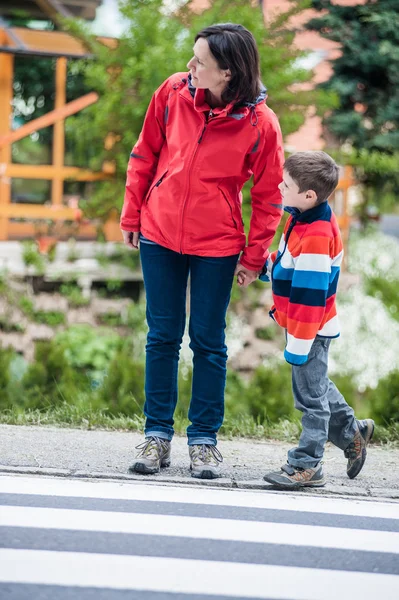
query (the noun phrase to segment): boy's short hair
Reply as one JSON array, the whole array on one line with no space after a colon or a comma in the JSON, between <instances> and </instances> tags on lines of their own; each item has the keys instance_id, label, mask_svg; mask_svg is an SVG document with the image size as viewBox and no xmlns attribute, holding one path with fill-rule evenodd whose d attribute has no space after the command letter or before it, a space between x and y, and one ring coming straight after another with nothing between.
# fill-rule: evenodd
<instances>
[{"instance_id":1,"label":"boy's short hair","mask_svg":"<svg viewBox=\"0 0 399 600\"><path fill-rule=\"evenodd\" d=\"M297 185L299 189L299 193L309 190L313 190L317 196L317 204L327 200L337 186L339 177L339 168L333 159L326 153L322 151L301 151L293 154L285 161L284 168Z\"/></svg>"}]
</instances>

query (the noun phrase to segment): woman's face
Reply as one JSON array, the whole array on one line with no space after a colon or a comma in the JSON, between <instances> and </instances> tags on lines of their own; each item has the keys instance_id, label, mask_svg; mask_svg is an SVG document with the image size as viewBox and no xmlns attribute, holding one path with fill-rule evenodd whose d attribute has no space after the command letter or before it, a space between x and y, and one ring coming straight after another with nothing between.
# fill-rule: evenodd
<instances>
[{"instance_id":1,"label":"woman's face","mask_svg":"<svg viewBox=\"0 0 399 600\"><path fill-rule=\"evenodd\" d=\"M222 94L227 84L231 77L229 69L225 70L220 69L209 48L207 40L203 38L199 38L196 42L193 49L194 55L187 65L192 77L192 84L197 88L204 89L208 89L216 94Z\"/></svg>"}]
</instances>

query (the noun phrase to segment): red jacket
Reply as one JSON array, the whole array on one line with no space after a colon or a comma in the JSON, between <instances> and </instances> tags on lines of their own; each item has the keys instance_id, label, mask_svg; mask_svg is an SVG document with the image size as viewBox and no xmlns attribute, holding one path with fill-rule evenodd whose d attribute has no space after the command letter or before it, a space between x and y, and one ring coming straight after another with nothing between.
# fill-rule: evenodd
<instances>
[{"instance_id":1,"label":"red jacket","mask_svg":"<svg viewBox=\"0 0 399 600\"><path fill-rule=\"evenodd\" d=\"M244 250L240 263L247 268L254 270L261 269L282 214L281 198L278 186L282 178L282 167L284 159L281 133L276 115L265 103L265 90L256 103L210 110L205 100L205 90L193 88L188 73L177 73L166 80L155 93L149 106L140 136L131 154L127 172L126 192L121 218L121 229L127 231L140 231L147 238L176 252L204 256L229 256ZM241 212L241 188L253 173L254 179L252 190L252 215L247 247Z\"/></svg>"}]
</instances>

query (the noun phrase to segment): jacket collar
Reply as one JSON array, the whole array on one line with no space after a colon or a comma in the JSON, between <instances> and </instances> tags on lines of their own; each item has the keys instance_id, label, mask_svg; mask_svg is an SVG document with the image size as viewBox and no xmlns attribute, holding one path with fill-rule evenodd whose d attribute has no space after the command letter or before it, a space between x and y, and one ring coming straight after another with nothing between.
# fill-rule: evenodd
<instances>
[{"instance_id":1,"label":"jacket collar","mask_svg":"<svg viewBox=\"0 0 399 600\"><path fill-rule=\"evenodd\" d=\"M311 223L317 220L325 218L329 218L331 214L331 209L327 201L324 201L312 208L302 212L297 208L288 206L284 207L284 211L285 211L292 215L293 219L298 222Z\"/></svg>"},{"instance_id":2,"label":"jacket collar","mask_svg":"<svg viewBox=\"0 0 399 600\"><path fill-rule=\"evenodd\" d=\"M261 90L259 96L254 103L246 102L237 104L233 102L224 107L220 107L212 109L214 116L221 115L225 116L234 112L235 115L239 114L245 116L250 112L250 109L254 109L256 105L264 103L267 97L267 88L262 84ZM187 77L187 86L185 86L181 89L180 93L188 99L193 99L195 111L202 112L209 111L210 108L205 98L205 89L198 89L194 87L192 83L191 74L189 73Z\"/></svg>"}]
</instances>

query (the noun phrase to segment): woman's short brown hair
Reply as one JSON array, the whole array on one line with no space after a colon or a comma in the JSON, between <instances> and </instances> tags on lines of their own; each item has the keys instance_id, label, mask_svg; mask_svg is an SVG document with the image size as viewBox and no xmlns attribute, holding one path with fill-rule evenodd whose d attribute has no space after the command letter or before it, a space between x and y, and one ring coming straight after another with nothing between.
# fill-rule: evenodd
<instances>
[{"instance_id":1,"label":"woman's short brown hair","mask_svg":"<svg viewBox=\"0 0 399 600\"><path fill-rule=\"evenodd\" d=\"M230 69L231 78L222 96L223 101L227 104L231 102L255 102L261 91L259 55L255 39L252 33L242 25L230 23L216 24L203 29L195 36L195 43L200 37L207 40L210 50L221 70Z\"/></svg>"},{"instance_id":2,"label":"woman's short brown hair","mask_svg":"<svg viewBox=\"0 0 399 600\"><path fill-rule=\"evenodd\" d=\"M299 188L299 193L309 190L313 190L317 196L317 202L320 203L328 199L338 184L339 174L339 168L333 159L326 153L322 151L303 151L292 154L285 162L284 168Z\"/></svg>"}]
</instances>

